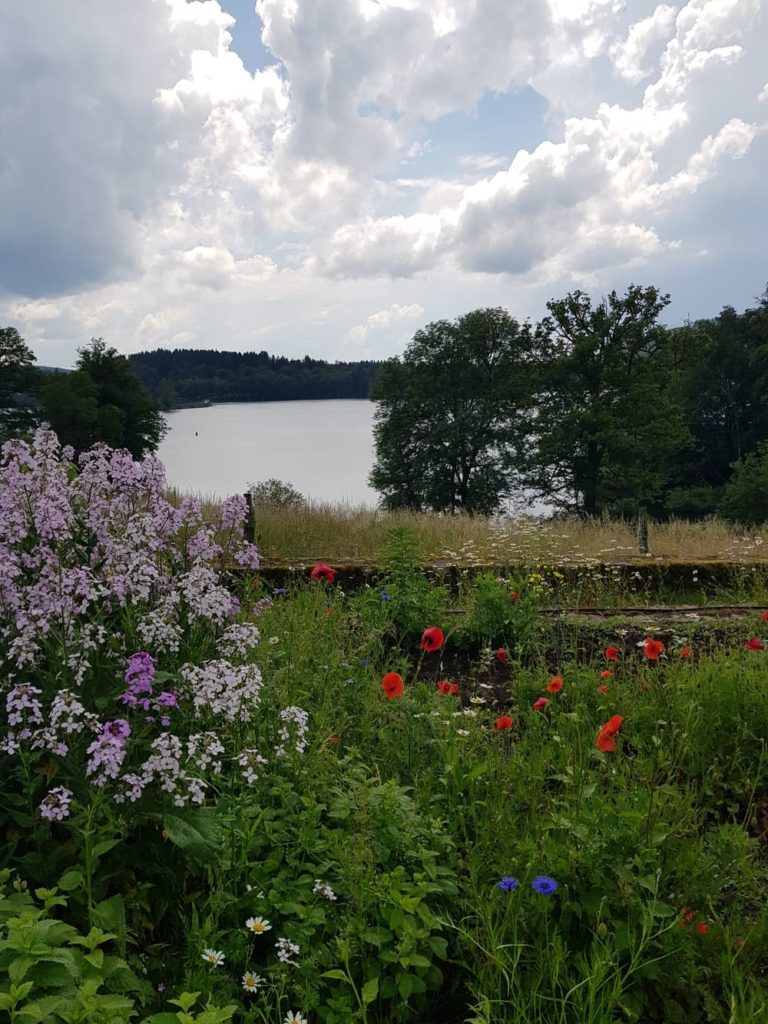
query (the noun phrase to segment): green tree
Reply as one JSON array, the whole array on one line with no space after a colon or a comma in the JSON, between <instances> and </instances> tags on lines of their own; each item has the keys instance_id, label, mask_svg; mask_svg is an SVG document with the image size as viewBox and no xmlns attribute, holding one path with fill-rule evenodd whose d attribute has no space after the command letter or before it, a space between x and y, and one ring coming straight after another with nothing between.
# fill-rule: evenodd
<instances>
[{"instance_id":1,"label":"green tree","mask_svg":"<svg viewBox=\"0 0 768 1024\"><path fill-rule=\"evenodd\" d=\"M266 480L249 484L249 488L254 506L267 506L273 508L298 508L306 506L307 502L304 496L289 483L275 478L270 478Z\"/></svg>"},{"instance_id":2,"label":"green tree","mask_svg":"<svg viewBox=\"0 0 768 1024\"><path fill-rule=\"evenodd\" d=\"M510 489L512 467L526 437L530 388L531 331L528 324L520 324L501 308L477 310L451 321L439 320L418 331L402 357L384 363L371 391L371 398L378 403L374 426L376 461L369 480L382 495L382 505L387 509L407 508L487 514L495 512Z\"/></svg>"},{"instance_id":3,"label":"green tree","mask_svg":"<svg viewBox=\"0 0 768 1024\"><path fill-rule=\"evenodd\" d=\"M39 372L34 365L35 357L16 329L12 327L0 328L0 442L29 433L36 426L38 419L36 411L26 402L37 391Z\"/></svg>"},{"instance_id":4,"label":"green tree","mask_svg":"<svg viewBox=\"0 0 768 1024\"><path fill-rule=\"evenodd\" d=\"M674 509L686 502L685 511L704 513L714 511L720 492L731 477L734 465L768 439L768 403L764 400L768 389L768 303L764 297L758 307L740 313L726 306L717 317L688 324L672 331L680 368L680 400L692 438L690 446L675 459L672 476L677 485L666 501Z\"/></svg>"},{"instance_id":5,"label":"green tree","mask_svg":"<svg viewBox=\"0 0 768 1024\"><path fill-rule=\"evenodd\" d=\"M634 513L639 505L658 503L666 485L669 459L688 440L683 415L674 397L676 374L668 332L657 320L670 298L654 288L631 285L623 297L613 291L594 308L590 297L580 290L546 304L550 314L538 325L536 333L537 379L535 439L527 465L527 483L557 508L587 516Z\"/></svg>"},{"instance_id":6,"label":"green tree","mask_svg":"<svg viewBox=\"0 0 768 1024\"><path fill-rule=\"evenodd\" d=\"M80 451L99 441L103 441L112 447L128 449L137 460L156 450L167 428L163 417L137 377L128 359L106 345L103 339L92 339L89 346L79 349L79 358L74 371L65 375L57 375L45 384L42 395L43 409L46 418L62 442Z\"/></svg>"},{"instance_id":7,"label":"green tree","mask_svg":"<svg viewBox=\"0 0 768 1024\"><path fill-rule=\"evenodd\" d=\"M747 526L754 526L768 522L768 441L758 445L756 450L734 464L732 476L724 486L717 511L727 520Z\"/></svg>"}]
</instances>

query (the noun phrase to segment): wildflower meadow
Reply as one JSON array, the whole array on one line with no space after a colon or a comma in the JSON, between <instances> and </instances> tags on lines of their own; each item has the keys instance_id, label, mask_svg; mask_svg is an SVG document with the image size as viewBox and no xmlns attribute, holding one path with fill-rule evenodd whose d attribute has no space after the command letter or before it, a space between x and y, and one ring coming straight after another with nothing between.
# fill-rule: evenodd
<instances>
[{"instance_id":1,"label":"wildflower meadow","mask_svg":"<svg viewBox=\"0 0 768 1024\"><path fill-rule=\"evenodd\" d=\"M558 600L558 577L526 568L469 579L459 594L419 573L412 534L403 526L390 532L375 581L346 593L329 556L289 587L273 587L259 572L258 552L244 537L245 503L239 496L205 508L195 498L169 502L162 464L98 446L75 462L50 431L39 430L31 442L7 442L0 463L0 1022L323 1024L619 1024L758 1024L768 1019L768 612L755 603L729 625L708 630L693 618L663 630L609 619L593 627L542 612Z\"/></svg>"}]
</instances>

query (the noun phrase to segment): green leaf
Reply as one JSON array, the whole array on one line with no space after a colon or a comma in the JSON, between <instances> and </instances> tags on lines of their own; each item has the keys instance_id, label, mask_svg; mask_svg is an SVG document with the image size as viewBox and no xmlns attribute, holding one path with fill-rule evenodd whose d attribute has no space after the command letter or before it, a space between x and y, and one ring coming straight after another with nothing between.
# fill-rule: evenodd
<instances>
[{"instance_id":1,"label":"green leaf","mask_svg":"<svg viewBox=\"0 0 768 1024\"><path fill-rule=\"evenodd\" d=\"M72 891L84 886L85 880L83 873L76 869L70 869L64 873L58 883L58 887L65 891Z\"/></svg>"},{"instance_id":2,"label":"green leaf","mask_svg":"<svg viewBox=\"0 0 768 1024\"><path fill-rule=\"evenodd\" d=\"M365 930L363 937L365 941L380 948L383 945L391 941L393 937L393 933L387 929L382 927L373 927Z\"/></svg>"},{"instance_id":3,"label":"green leaf","mask_svg":"<svg viewBox=\"0 0 768 1024\"><path fill-rule=\"evenodd\" d=\"M397 979L397 986L399 994L402 998L407 1000L411 994L413 987L413 979L411 975L406 973L400 973Z\"/></svg>"},{"instance_id":4,"label":"green leaf","mask_svg":"<svg viewBox=\"0 0 768 1024\"><path fill-rule=\"evenodd\" d=\"M97 859L104 855L120 843L120 839L108 839L100 842L95 845L92 851L92 856Z\"/></svg>"},{"instance_id":5,"label":"green leaf","mask_svg":"<svg viewBox=\"0 0 768 1024\"><path fill-rule=\"evenodd\" d=\"M320 977L343 981L349 984L349 979L346 973L339 969L332 969L321 974Z\"/></svg>"},{"instance_id":6,"label":"green leaf","mask_svg":"<svg viewBox=\"0 0 768 1024\"><path fill-rule=\"evenodd\" d=\"M230 1021L237 1007L234 1005L229 1005L224 1007L207 1009L197 1016L197 1024L224 1024Z\"/></svg>"},{"instance_id":7,"label":"green leaf","mask_svg":"<svg viewBox=\"0 0 768 1024\"><path fill-rule=\"evenodd\" d=\"M219 837L215 822L201 818L199 814L192 820L171 814L165 814L163 821L163 827L170 841L193 857L203 861L213 861L219 853Z\"/></svg>"},{"instance_id":8,"label":"green leaf","mask_svg":"<svg viewBox=\"0 0 768 1024\"><path fill-rule=\"evenodd\" d=\"M175 1013L165 1012L154 1014L144 1019L140 1024L179 1024L179 1019Z\"/></svg>"},{"instance_id":9,"label":"green leaf","mask_svg":"<svg viewBox=\"0 0 768 1024\"><path fill-rule=\"evenodd\" d=\"M363 1004L368 1005L375 1001L378 995L379 985L379 980L377 976L370 979L363 985L362 992Z\"/></svg>"}]
</instances>

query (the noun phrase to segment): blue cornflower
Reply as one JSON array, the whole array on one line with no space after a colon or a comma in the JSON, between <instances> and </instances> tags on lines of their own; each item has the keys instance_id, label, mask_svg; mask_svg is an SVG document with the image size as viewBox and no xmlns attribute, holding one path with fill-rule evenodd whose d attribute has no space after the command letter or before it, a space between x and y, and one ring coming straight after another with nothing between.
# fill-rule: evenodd
<instances>
[{"instance_id":1,"label":"blue cornflower","mask_svg":"<svg viewBox=\"0 0 768 1024\"><path fill-rule=\"evenodd\" d=\"M287 592L286 588L278 588L274 591L276 595L285 595Z\"/></svg>"},{"instance_id":2,"label":"blue cornflower","mask_svg":"<svg viewBox=\"0 0 768 1024\"><path fill-rule=\"evenodd\" d=\"M510 892L516 890L519 886L519 881L512 876L503 876L501 880L498 882L497 887L504 892Z\"/></svg>"},{"instance_id":3,"label":"blue cornflower","mask_svg":"<svg viewBox=\"0 0 768 1024\"><path fill-rule=\"evenodd\" d=\"M533 890L540 894L549 896L554 894L558 890L559 886L558 882L554 879L548 876L537 876L531 884Z\"/></svg>"},{"instance_id":4,"label":"blue cornflower","mask_svg":"<svg viewBox=\"0 0 768 1024\"><path fill-rule=\"evenodd\" d=\"M359 659L359 664L364 667L368 665L368 659L362 658L364 659Z\"/></svg>"},{"instance_id":5,"label":"blue cornflower","mask_svg":"<svg viewBox=\"0 0 768 1024\"><path fill-rule=\"evenodd\" d=\"M382 591L380 595L381 599L383 602L387 602L391 600L391 596L385 591Z\"/></svg>"}]
</instances>

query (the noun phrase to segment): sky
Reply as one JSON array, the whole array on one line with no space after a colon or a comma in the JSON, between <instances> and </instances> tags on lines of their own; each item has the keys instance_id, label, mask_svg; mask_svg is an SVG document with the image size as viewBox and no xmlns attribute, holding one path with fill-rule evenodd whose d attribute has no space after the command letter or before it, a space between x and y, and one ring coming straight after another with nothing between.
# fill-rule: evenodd
<instances>
[{"instance_id":1,"label":"sky","mask_svg":"<svg viewBox=\"0 0 768 1024\"><path fill-rule=\"evenodd\" d=\"M43 365L71 366L78 347L97 335L124 353L159 348L213 348L343 360L390 357L403 351L417 328L487 306L503 306L518 318L541 319L548 301L580 288L596 298L634 283L669 291L668 323L715 315L726 304L742 309L754 304L768 282L768 0L300 0L78 0L76 9L57 0L6 4L0 26L0 324L17 327Z\"/></svg>"}]
</instances>

